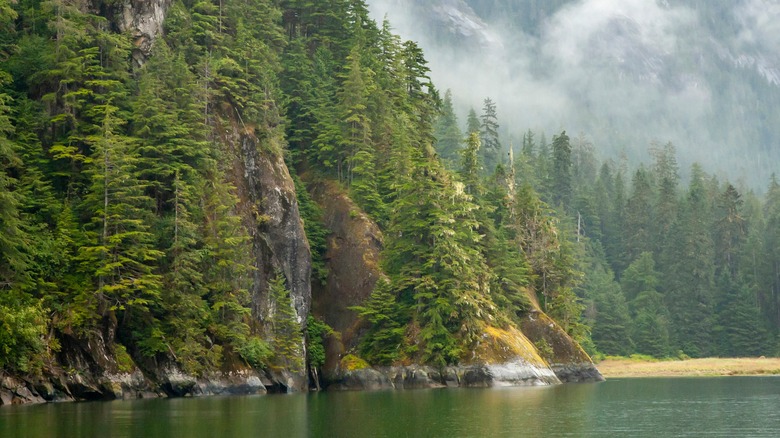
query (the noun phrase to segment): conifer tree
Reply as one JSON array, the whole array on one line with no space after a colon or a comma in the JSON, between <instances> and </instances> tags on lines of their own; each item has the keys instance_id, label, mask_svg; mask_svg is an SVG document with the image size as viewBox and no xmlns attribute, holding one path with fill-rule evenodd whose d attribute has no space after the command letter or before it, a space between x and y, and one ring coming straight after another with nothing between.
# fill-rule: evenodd
<instances>
[{"instance_id":1,"label":"conifer tree","mask_svg":"<svg viewBox=\"0 0 780 438\"><path fill-rule=\"evenodd\" d=\"M487 173L492 173L496 165L501 164L501 145L499 139L498 129L499 128L496 105L490 98L486 98L483 103L483 109L480 118L480 137L482 144L482 155Z\"/></svg>"},{"instance_id":2,"label":"conifer tree","mask_svg":"<svg viewBox=\"0 0 780 438\"><path fill-rule=\"evenodd\" d=\"M610 355L627 355L634 351L634 347L630 335L631 322L627 304L618 284L614 282L611 272L599 266L592 266L592 271L587 274L585 287L593 292L593 302L595 309L595 314L592 325L592 339L599 352Z\"/></svg>"},{"instance_id":3,"label":"conifer tree","mask_svg":"<svg viewBox=\"0 0 780 438\"><path fill-rule=\"evenodd\" d=\"M714 306L713 276L714 272L714 249L711 235L712 225L711 221L712 213L710 201L707 196L705 185L705 175L698 165L694 164L686 201L681 211L674 250L678 261L672 273L666 273L666 297L671 316L674 344L690 356L697 357L705 356L712 353L712 340L710 328L713 322Z\"/></svg>"},{"instance_id":4,"label":"conifer tree","mask_svg":"<svg viewBox=\"0 0 780 438\"><path fill-rule=\"evenodd\" d=\"M480 133L480 121L474 108L472 107L469 111L467 118L466 132L465 132L467 136L472 133Z\"/></svg>"},{"instance_id":5,"label":"conifer tree","mask_svg":"<svg viewBox=\"0 0 780 438\"><path fill-rule=\"evenodd\" d=\"M277 366L288 368L293 371L299 371L303 368L302 357L303 336L301 324L298 323L296 312L291 300L289 291L285 285L285 280L283 274L277 273L275 278L270 281L269 292L274 304L274 309L271 321L273 339L271 344L275 355L274 359Z\"/></svg>"},{"instance_id":6,"label":"conifer tree","mask_svg":"<svg viewBox=\"0 0 780 438\"><path fill-rule=\"evenodd\" d=\"M716 320L714 325L715 347L718 354L725 357L760 356L766 352L767 338L766 330L760 319L760 312L755 303L755 293L744 283L732 279L731 274L727 269L720 273L717 283L723 292L723 296L718 304Z\"/></svg>"},{"instance_id":7,"label":"conifer tree","mask_svg":"<svg viewBox=\"0 0 780 438\"><path fill-rule=\"evenodd\" d=\"M462 139L463 135L458 126L458 121L453 107L451 90L447 90L443 99L440 113L437 118L434 128L434 134L437 140L436 145L437 152L441 159L450 167L458 162L459 154L463 143Z\"/></svg>"}]
</instances>

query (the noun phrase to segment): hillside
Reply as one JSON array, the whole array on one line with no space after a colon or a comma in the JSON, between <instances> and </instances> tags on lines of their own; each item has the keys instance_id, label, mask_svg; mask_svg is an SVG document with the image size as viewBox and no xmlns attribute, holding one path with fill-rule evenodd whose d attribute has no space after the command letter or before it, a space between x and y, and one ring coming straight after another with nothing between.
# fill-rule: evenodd
<instances>
[{"instance_id":1,"label":"hillside","mask_svg":"<svg viewBox=\"0 0 780 438\"><path fill-rule=\"evenodd\" d=\"M478 108L487 96L497 102L505 139L513 137L516 147L526 129L551 133L564 129L593 143L603 159L624 154L632 164L649 158L647 151L650 144L672 142L678 149L683 170L697 161L716 174L735 180L755 190L764 188L780 155L777 146L780 132L773 121L779 117L775 103L780 95L780 72L775 48L780 34L774 24L780 13L779 6L758 1L712 2L688 0L666 1L532 1L438 0L424 3L404 0L377 0L369 2L376 18L387 15L401 35L419 42L429 54L435 82L442 89L452 88L457 111L464 116L469 107Z\"/></svg>"},{"instance_id":2,"label":"hillside","mask_svg":"<svg viewBox=\"0 0 780 438\"><path fill-rule=\"evenodd\" d=\"M544 216L544 228L520 242L520 205L515 205L513 179L488 179L478 164L479 139L475 136L466 167L448 171L435 155L433 131L441 103L421 48L372 21L362 0L201 2L69 0L35 3L0 1L0 320L1 403L296 391L323 385L350 389L379 386L411 387L451 385L542 384L601 378L576 340L587 338L572 288L576 277L567 239L537 196L527 192L528 206ZM556 249L531 268L526 264L520 244ZM537 291L535 268L557 277Z\"/></svg>"}]
</instances>

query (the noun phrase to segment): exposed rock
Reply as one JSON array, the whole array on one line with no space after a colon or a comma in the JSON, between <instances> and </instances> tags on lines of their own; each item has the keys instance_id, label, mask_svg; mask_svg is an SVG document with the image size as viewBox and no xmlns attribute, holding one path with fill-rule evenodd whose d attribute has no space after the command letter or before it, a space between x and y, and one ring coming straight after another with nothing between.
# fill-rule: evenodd
<instances>
[{"instance_id":1,"label":"exposed rock","mask_svg":"<svg viewBox=\"0 0 780 438\"><path fill-rule=\"evenodd\" d=\"M116 23L121 33L128 32L132 34L136 48L133 52L133 60L137 66L143 65L150 54L154 42L157 36L163 32L163 23L167 12L172 0L124 0L121 4L121 12L117 13Z\"/></svg>"},{"instance_id":2,"label":"exposed rock","mask_svg":"<svg viewBox=\"0 0 780 438\"><path fill-rule=\"evenodd\" d=\"M339 370L336 379L328 383L327 390L366 390L389 389L409 389L463 387L537 386L562 383L550 368L541 368L519 359L517 361L490 365L481 364L445 367L442 371L432 367L416 365L397 367L380 367L355 370Z\"/></svg>"},{"instance_id":3,"label":"exposed rock","mask_svg":"<svg viewBox=\"0 0 780 438\"><path fill-rule=\"evenodd\" d=\"M396 387L388 375L379 370L371 368L365 368L357 370L347 371L340 374L340 378L334 381L327 386L327 390L368 390L391 389Z\"/></svg>"},{"instance_id":4,"label":"exposed rock","mask_svg":"<svg viewBox=\"0 0 780 438\"><path fill-rule=\"evenodd\" d=\"M313 313L322 319L341 335L340 339L331 339L327 346L326 362L323 368L325 374L332 373L336 368L340 356L357 346L361 326L356 314L349 307L363 304L370 295L378 279L384 276L379 266L379 255L383 248L383 236L378 226L332 181L319 181L308 185L312 198L323 208L323 222L331 234L328 238L328 250L326 256L328 271L328 278L326 286L315 289L313 296ZM304 180L308 180L307 175L303 175Z\"/></svg>"},{"instance_id":5,"label":"exposed rock","mask_svg":"<svg viewBox=\"0 0 780 438\"><path fill-rule=\"evenodd\" d=\"M0 379L0 405L2 405L36 403L41 403L45 402L45 399L35 392L31 390L27 382L15 378L10 376L2 376Z\"/></svg>"},{"instance_id":6,"label":"exposed rock","mask_svg":"<svg viewBox=\"0 0 780 438\"><path fill-rule=\"evenodd\" d=\"M552 355L546 360L551 364L551 368L562 382L576 382L603 381L604 379L594 365L587 353L554 321L541 311L532 311L523 321L521 329L526 336L536 345L544 343L552 349Z\"/></svg>"},{"instance_id":7,"label":"exposed rock","mask_svg":"<svg viewBox=\"0 0 780 438\"><path fill-rule=\"evenodd\" d=\"M571 383L583 383L604 381L604 378L592 362L584 362L580 363L556 364L551 365L552 369L562 382Z\"/></svg>"},{"instance_id":8,"label":"exposed rock","mask_svg":"<svg viewBox=\"0 0 780 438\"><path fill-rule=\"evenodd\" d=\"M297 322L303 326L309 313L311 298L311 253L300 216L294 183L280 153L281 147L277 138L267 136L261 140L232 117L223 117L230 124L215 128L221 133L223 146L232 162L230 178L237 189L239 198L238 210L248 230L252 243L253 276L251 289L253 317L262 325L270 319L275 304L269 295L269 282L276 277L278 272L284 275L297 318ZM308 380L305 372L292 373L293 382L280 382L292 390L307 390ZM300 351L305 358L305 346L301 345Z\"/></svg>"},{"instance_id":9,"label":"exposed rock","mask_svg":"<svg viewBox=\"0 0 780 438\"><path fill-rule=\"evenodd\" d=\"M246 395L263 394L267 392L266 388L258 374L252 371L242 371L244 372L224 373L211 373L198 380L193 388L192 395L200 396L213 395Z\"/></svg>"}]
</instances>

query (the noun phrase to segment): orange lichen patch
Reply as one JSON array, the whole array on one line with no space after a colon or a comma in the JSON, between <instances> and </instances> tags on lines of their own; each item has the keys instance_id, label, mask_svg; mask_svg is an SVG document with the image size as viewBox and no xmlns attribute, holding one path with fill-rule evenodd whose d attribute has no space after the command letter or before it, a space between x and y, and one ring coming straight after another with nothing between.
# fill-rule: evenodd
<instances>
[{"instance_id":1,"label":"orange lichen patch","mask_svg":"<svg viewBox=\"0 0 780 438\"><path fill-rule=\"evenodd\" d=\"M503 329L491 326L487 326L481 339L478 346L474 349L473 356L465 360L464 362L492 364L497 364L522 359L533 365L544 367L548 366L546 362L538 353L532 342L519 330L514 327Z\"/></svg>"}]
</instances>

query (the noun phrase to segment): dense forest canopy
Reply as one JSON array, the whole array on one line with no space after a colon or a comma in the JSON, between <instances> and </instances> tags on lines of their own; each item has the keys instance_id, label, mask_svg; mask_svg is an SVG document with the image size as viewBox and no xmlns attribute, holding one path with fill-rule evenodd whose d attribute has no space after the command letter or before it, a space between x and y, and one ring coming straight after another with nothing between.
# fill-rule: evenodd
<instances>
[{"instance_id":1,"label":"dense forest canopy","mask_svg":"<svg viewBox=\"0 0 780 438\"><path fill-rule=\"evenodd\" d=\"M375 23L362 0L175 1L170 5L163 29L147 54L134 44L133 36L115 27L118 4L77 0L0 2L0 368L25 373L39 372L51 366L64 338L110 333L111 349L123 364L173 360L188 373L200 374L237 360L258 368L302 369L304 350L315 368L323 363L323 349L303 347L329 333L319 321L310 320L307 334L284 272L257 280L251 235L268 220L259 204L248 206L234 183L230 151L223 146L230 126L257 137L260 156L284 156L291 171L308 169L309 177L335 181L385 233L381 268L385 274L366 303L353 309L367 324L357 353L372 364L423 363L441 366L466 361L486 330L516 328L531 312L544 312L592 353L707 356L776 354L780 315L780 185L773 176L762 197L694 165L683 182L674 144L654 144L644 165L597 157L596 145L562 131L546 132L513 126L524 133L517 143L503 137L501 107L488 96L462 122L452 104L460 90L438 91L421 47L394 34L389 22ZM298 183L298 198L312 252L314 281L326 281L326 231L309 193ZM253 303L252 282L262 281L269 305Z\"/></svg>"}]
</instances>

